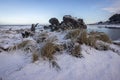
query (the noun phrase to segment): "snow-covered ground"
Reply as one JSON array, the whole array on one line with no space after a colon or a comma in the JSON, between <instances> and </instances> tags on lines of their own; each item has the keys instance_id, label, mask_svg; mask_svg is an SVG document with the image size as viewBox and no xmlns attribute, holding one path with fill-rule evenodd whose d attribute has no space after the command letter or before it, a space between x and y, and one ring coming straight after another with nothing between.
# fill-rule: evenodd
<instances>
[{"instance_id":1,"label":"snow-covered ground","mask_svg":"<svg viewBox=\"0 0 120 80\"><path fill-rule=\"evenodd\" d=\"M120 80L120 46L119 46L112 44L109 46L115 51L110 50L104 51L100 51L93 48L85 45L84 44L81 46L82 50L83 58L77 58L70 55L65 51L62 51L62 54L55 54L56 60L56 61L60 67L60 70L56 70L56 68L53 68L51 64L49 62L42 59L39 60L33 63L32 60L32 53L30 52L26 52L21 49L17 50L9 51L11 52L6 52L1 50L0 55L0 80ZM31 37L24 39L22 38L21 34L16 32L17 31L10 31L6 33L6 30L1 30L0 33L0 47L2 47L6 48L10 46L12 46L25 40L32 40ZM49 36L57 36L58 41L56 41L56 43L60 43L65 41L67 40L64 40L65 33L63 32L48 32Z\"/></svg>"}]
</instances>

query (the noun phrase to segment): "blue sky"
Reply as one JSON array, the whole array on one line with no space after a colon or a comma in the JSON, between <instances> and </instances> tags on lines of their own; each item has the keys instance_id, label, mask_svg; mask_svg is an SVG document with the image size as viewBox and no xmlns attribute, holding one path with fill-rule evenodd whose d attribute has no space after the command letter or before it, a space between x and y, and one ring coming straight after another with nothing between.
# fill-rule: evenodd
<instances>
[{"instance_id":1,"label":"blue sky","mask_svg":"<svg viewBox=\"0 0 120 80\"><path fill-rule=\"evenodd\" d=\"M113 13L119 12L119 6L120 0L0 0L0 24L29 24L34 23L47 24L49 19L52 17L56 17L57 18L61 21L63 16L66 15L71 15L77 17L83 18L84 19L86 23L94 23L94 22L107 20Z\"/></svg>"}]
</instances>

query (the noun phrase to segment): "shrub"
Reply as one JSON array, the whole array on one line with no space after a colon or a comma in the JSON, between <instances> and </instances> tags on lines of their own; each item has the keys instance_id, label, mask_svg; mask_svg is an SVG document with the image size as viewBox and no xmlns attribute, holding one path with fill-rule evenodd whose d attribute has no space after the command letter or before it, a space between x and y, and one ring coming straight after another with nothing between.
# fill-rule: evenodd
<instances>
[{"instance_id":1,"label":"shrub","mask_svg":"<svg viewBox=\"0 0 120 80\"><path fill-rule=\"evenodd\" d=\"M81 30L79 29L76 29L69 31L65 37L67 39L76 39L79 35Z\"/></svg>"}]
</instances>

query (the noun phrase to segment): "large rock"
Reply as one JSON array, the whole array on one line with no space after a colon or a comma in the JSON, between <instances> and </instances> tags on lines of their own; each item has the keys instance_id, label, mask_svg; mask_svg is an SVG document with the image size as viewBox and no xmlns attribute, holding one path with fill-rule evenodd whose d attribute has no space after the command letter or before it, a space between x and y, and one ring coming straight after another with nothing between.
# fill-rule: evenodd
<instances>
[{"instance_id":1,"label":"large rock","mask_svg":"<svg viewBox=\"0 0 120 80\"><path fill-rule=\"evenodd\" d=\"M75 17L73 17L70 15L66 15L64 16L63 17L63 23L62 21L61 25L65 24L64 27L65 25L69 28L73 28L71 29L78 28L82 28L86 29L87 27L84 22L82 18L81 20L79 17L79 19Z\"/></svg>"},{"instance_id":2,"label":"large rock","mask_svg":"<svg viewBox=\"0 0 120 80\"><path fill-rule=\"evenodd\" d=\"M109 23L114 24L120 24L120 14L115 14L109 18Z\"/></svg>"},{"instance_id":3,"label":"large rock","mask_svg":"<svg viewBox=\"0 0 120 80\"><path fill-rule=\"evenodd\" d=\"M47 27L46 26L43 28L48 28L48 27L52 30L50 31L55 31L59 30L57 31L61 30L74 29L78 29L76 28L82 29L86 29L87 27L84 22L82 18L81 20L79 17L79 19L75 17L73 17L70 15L65 15L64 17L63 15L63 20L60 24L57 18L51 18L49 21L50 24L52 24Z\"/></svg>"},{"instance_id":4,"label":"large rock","mask_svg":"<svg viewBox=\"0 0 120 80\"><path fill-rule=\"evenodd\" d=\"M49 24L50 22L52 26L53 25L58 26L59 24L59 22L57 18L52 18L49 20Z\"/></svg>"}]
</instances>

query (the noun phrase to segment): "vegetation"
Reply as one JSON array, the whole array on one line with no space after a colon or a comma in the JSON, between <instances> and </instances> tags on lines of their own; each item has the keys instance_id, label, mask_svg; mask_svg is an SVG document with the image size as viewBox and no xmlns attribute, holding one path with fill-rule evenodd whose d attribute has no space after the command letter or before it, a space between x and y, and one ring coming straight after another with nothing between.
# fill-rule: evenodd
<instances>
[{"instance_id":1,"label":"vegetation","mask_svg":"<svg viewBox=\"0 0 120 80\"><path fill-rule=\"evenodd\" d=\"M33 53L32 56L32 62L34 62L38 60L39 60L39 56L37 54Z\"/></svg>"},{"instance_id":2,"label":"vegetation","mask_svg":"<svg viewBox=\"0 0 120 80\"><path fill-rule=\"evenodd\" d=\"M93 36L98 40L100 40L104 42L111 43L111 41L109 37L107 37L109 36L102 32L92 32L89 34Z\"/></svg>"},{"instance_id":3,"label":"vegetation","mask_svg":"<svg viewBox=\"0 0 120 80\"><path fill-rule=\"evenodd\" d=\"M81 58L82 56L81 52L81 48L79 44L75 44L77 45L74 45L73 49L71 51L71 55L77 57Z\"/></svg>"},{"instance_id":4,"label":"vegetation","mask_svg":"<svg viewBox=\"0 0 120 80\"><path fill-rule=\"evenodd\" d=\"M86 30L82 30L80 34L77 39L77 42L81 44L85 44L83 43L87 44L88 39L87 38L87 34Z\"/></svg>"},{"instance_id":5,"label":"vegetation","mask_svg":"<svg viewBox=\"0 0 120 80\"><path fill-rule=\"evenodd\" d=\"M47 58L49 60L53 60L54 59L54 55L56 52L57 46L54 44L50 42L46 42L48 43L44 43L46 44L42 47L41 51L41 55L45 60Z\"/></svg>"},{"instance_id":6,"label":"vegetation","mask_svg":"<svg viewBox=\"0 0 120 80\"><path fill-rule=\"evenodd\" d=\"M67 39L76 39L79 35L81 31L79 30L81 29L75 29L70 31L69 31L65 37Z\"/></svg>"}]
</instances>

